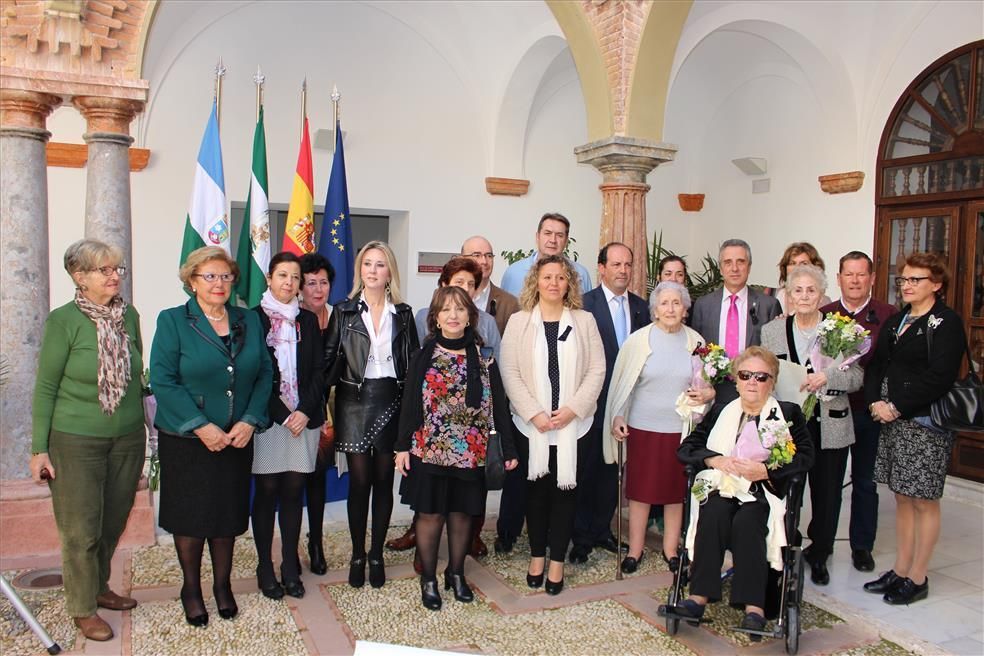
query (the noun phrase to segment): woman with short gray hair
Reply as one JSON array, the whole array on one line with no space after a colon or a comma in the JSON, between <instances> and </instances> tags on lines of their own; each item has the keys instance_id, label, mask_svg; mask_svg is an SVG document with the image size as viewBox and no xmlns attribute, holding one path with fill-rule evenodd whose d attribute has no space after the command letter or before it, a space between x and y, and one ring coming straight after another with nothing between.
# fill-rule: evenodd
<instances>
[{"instance_id":1,"label":"woman with short gray hair","mask_svg":"<svg viewBox=\"0 0 984 656\"><path fill-rule=\"evenodd\" d=\"M145 432L141 393L142 347L137 311L118 295L126 269L120 249L95 240L85 239L71 244L64 255L64 266L76 285L75 299L51 312L46 320L34 393L31 474L36 483L48 482L61 543L66 610L82 633L91 640L104 641L113 638L112 628L96 613L97 607L120 611L135 607L137 602L109 590L110 562L130 513L145 458Z\"/></svg>"},{"instance_id":2,"label":"woman with short gray hair","mask_svg":"<svg viewBox=\"0 0 984 656\"><path fill-rule=\"evenodd\" d=\"M698 406L709 402L716 396L712 387L695 389L690 386L693 377L692 354L705 341L698 333L682 323L691 303L687 289L677 282L664 281L657 285L650 297L650 309L653 323L631 334L620 349L614 368L610 386L604 426L609 427L604 439L604 456L607 463L614 463L617 442L627 440L626 471L626 496L629 500L629 552L620 567L624 573L634 573L642 560L647 522L652 505L664 505L664 523L663 558L674 572L679 565L678 546L682 524L685 474L675 454L685 429L677 410L678 401L683 393L690 405Z\"/></svg>"},{"instance_id":3,"label":"woman with short gray hair","mask_svg":"<svg viewBox=\"0 0 984 656\"><path fill-rule=\"evenodd\" d=\"M812 511L811 520L807 532L812 544L802 552L811 569L811 580L818 585L825 585L830 581L825 561L832 554L841 504L841 490L850 445L855 441L848 394L861 388L863 373L856 361L843 371L838 367L843 359L839 358L822 370L815 367L809 357L823 316L818 308L822 305L826 286L826 277L822 269L812 264L800 264L791 269L785 284L788 301L786 308L787 316L779 317L762 327L762 345L780 358L806 366L808 373L803 387L811 394L822 394L814 412L806 420L816 455L816 462L809 472L809 482Z\"/></svg>"}]
</instances>

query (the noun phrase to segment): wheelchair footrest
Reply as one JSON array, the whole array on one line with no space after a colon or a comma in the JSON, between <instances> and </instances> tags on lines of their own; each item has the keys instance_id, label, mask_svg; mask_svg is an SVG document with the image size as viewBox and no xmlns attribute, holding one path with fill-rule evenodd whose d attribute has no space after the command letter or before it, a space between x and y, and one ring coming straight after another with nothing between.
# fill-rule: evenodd
<instances>
[{"instance_id":1,"label":"wheelchair footrest","mask_svg":"<svg viewBox=\"0 0 984 656\"><path fill-rule=\"evenodd\" d=\"M692 626L696 627L703 623L706 624L711 622L708 619L702 618L695 618L691 616L682 614L675 612L674 607L663 605L659 605L657 612L658 616L670 619L682 621Z\"/></svg>"},{"instance_id":2,"label":"wheelchair footrest","mask_svg":"<svg viewBox=\"0 0 984 656\"><path fill-rule=\"evenodd\" d=\"M770 630L768 628L761 630L750 629L739 627L741 626L730 627L730 630L737 632L769 638L782 638L784 635L783 631L778 625L774 625L774 628Z\"/></svg>"}]
</instances>

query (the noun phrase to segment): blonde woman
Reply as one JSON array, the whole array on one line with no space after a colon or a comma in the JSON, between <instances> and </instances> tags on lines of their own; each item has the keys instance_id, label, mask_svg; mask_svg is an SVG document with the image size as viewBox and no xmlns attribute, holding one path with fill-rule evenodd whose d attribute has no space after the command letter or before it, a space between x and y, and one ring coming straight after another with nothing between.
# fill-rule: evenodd
<instances>
[{"instance_id":1,"label":"blonde woman","mask_svg":"<svg viewBox=\"0 0 984 656\"><path fill-rule=\"evenodd\" d=\"M572 536L576 500L577 470L583 437L590 429L605 376L606 366L603 344L593 315L583 310L579 278L571 263L562 256L546 256L536 260L526 277L520 297L521 310L510 318L502 343L500 369L516 426L520 434L515 437L520 458L527 463L527 522L531 551L527 582L532 589L544 586L548 594L558 595L563 588L565 555ZM549 570L546 563L548 543L550 548Z\"/></svg>"},{"instance_id":2,"label":"blonde woman","mask_svg":"<svg viewBox=\"0 0 984 656\"><path fill-rule=\"evenodd\" d=\"M383 549L393 507L394 453L402 386L406 376L410 356L420 348L411 307L403 302L395 256L387 243L372 240L362 248L355 259L354 284L348 299L336 305L329 320L326 337L326 367L329 385L336 385L335 426L336 450L346 453L350 476L350 485L347 506L352 548L348 581L353 588L364 586L367 555L365 546L370 494L372 499L372 542L368 555L370 585L377 588L385 584Z\"/></svg>"}]
</instances>

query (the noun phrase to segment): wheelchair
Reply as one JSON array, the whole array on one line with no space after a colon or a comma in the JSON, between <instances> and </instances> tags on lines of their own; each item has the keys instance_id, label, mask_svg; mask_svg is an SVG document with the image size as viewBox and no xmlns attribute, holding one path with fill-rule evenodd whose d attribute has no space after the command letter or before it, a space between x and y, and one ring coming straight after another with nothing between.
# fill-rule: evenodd
<instances>
[{"instance_id":1,"label":"wheelchair","mask_svg":"<svg viewBox=\"0 0 984 656\"><path fill-rule=\"evenodd\" d=\"M786 500L785 528L788 546L783 548L783 568L781 574L774 576L775 570L770 569L769 586L778 587L778 594L771 588L767 594L766 619L774 621L773 629L760 631L738 627L733 630L770 638L784 638L786 654L795 655L798 651L801 631L800 614L804 583L804 560L798 527L806 477L802 472L792 478ZM677 634L681 620L697 627L703 621L673 613L671 609L686 598L685 590L689 584L690 555L686 547L686 537L689 526L692 501L690 491L693 486L698 469L689 464L686 468L687 485L684 503L683 521L679 551L680 563L667 596L667 603L659 607L658 614L665 618L667 632L671 635ZM729 569L721 578L727 578L732 573Z\"/></svg>"}]
</instances>

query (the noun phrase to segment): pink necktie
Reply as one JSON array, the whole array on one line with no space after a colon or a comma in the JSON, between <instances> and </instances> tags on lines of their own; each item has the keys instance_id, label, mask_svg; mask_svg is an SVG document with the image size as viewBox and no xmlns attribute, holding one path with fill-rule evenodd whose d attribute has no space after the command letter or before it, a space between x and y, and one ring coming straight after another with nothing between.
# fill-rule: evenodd
<instances>
[{"instance_id":1,"label":"pink necktie","mask_svg":"<svg viewBox=\"0 0 984 656\"><path fill-rule=\"evenodd\" d=\"M735 358L739 352L739 318L737 306L737 295L733 293L730 297L730 306L728 310L725 337L725 351L729 358Z\"/></svg>"}]
</instances>

